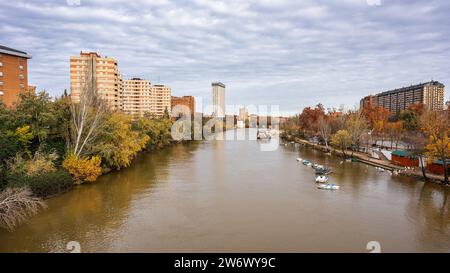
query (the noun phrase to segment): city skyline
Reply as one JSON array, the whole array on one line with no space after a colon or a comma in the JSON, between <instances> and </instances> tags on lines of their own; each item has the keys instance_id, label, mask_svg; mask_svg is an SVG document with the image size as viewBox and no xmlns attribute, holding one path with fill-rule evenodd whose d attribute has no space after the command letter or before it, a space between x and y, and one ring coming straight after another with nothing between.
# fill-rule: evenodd
<instances>
[{"instance_id":1,"label":"city skyline","mask_svg":"<svg viewBox=\"0 0 450 273\"><path fill-rule=\"evenodd\" d=\"M227 103L236 105L267 104L279 105L281 114L290 115L319 101L328 107L338 107L343 104L351 108L357 107L362 96L435 79L448 86L450 64L444 60L449 59L448 42L449 32L446 27L449 21L444 12L450 4L445 1L431 1L425 4L414 1L382 1L380 5L370 5L364 0L345 0L338 4L331 1L303 1L296 3L285 1L245 1L210 2L198 0L190 3L160 0L156 1L140 1L123 5L118 1L103 3L96 1L80 1L80 5L68 5L66 1L47 1L41 4L22 1L0 4L0 11L5 21L0 28L2 35L0 43L29 53L33 58L29 63L29 83L47 91L53 96L61 95L64 89L70 90L68 57L83 51L93 51L118 59L124 79L139 77L169 85L177 96L190 95L203 98L205 104L210 104L210 83L219 80L228 84ZM447 91L445 101L450 99Z\"/></svg>"}]
</instances>

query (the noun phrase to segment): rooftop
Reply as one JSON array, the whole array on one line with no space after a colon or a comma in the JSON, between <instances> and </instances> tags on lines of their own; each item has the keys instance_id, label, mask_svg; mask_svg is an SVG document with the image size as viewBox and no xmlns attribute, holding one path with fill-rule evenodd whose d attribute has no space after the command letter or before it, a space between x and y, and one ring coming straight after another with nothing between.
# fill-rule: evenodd
<instances>
[{"instance_id":1,"label":"rooftop","mask_svg":"<svg viewBox=\"0 0 450 273\"><path fill-rule=\"evenodd\" d=\"M22 57L27 59L31 59L31 55L27 54L26 52L11 48L1 45L0 46L0 52L1 54L5 54L15 56Z\"/></svg>"},{"instance_id":2,"label":"rooftop","mask_svg":"<svg viewBox=\"0 0 450 273\"><path fill-rule=\"evenodd\" d=\"M431 85L445 87L445 85L437 81L429 81L431 82L421 83L416 85L412 85L407 87L404 87L392 90L387 91L377 94L377 96L389 95L390 94L406 91L419 88L423 88L424 86Z\"/></svg>"},{"instance_id":3,"label":"rooftop","mask_svg":"<svg viewBox=\"0 0 450 273\"><path fill-rule=\"evenodd\" d=\"M408 151L398 150L396 150L394 151L390 154L402 157L411 157L412 155L412 153Z\"/></svg>"},{"instance_id":4,"label":"rooftop","mask_svg":"<svg viewBox=\"0 0 450 273\"><path fill-rule=\"evenodd\" d=\"M213 88L215 86L219 86L223 88L225 88L225 84L224 84L220 82L213 82L212 84Z\"/></svg>"},{"instance_id":5,"label":"rooftop","mask_svg":"<svg viewBox=\"0 0 450 273\"><path fill-rule=\"evenodd\" d=\"M98 53L94 52L82 52L81 50L80 55L81 56L95 56L99 58L101 58L101 57Z\"/></svg>"}]
</instances>

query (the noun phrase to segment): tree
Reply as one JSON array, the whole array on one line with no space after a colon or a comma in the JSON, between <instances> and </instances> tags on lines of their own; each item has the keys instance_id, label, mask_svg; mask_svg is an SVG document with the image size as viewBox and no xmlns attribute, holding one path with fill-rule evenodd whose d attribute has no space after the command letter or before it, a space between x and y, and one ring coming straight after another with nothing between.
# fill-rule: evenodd
<instances>
[{"instance_id":1,"label":"tree","mask_svg":"<svg viewBox=\"0 0 450 273\"><path fill-rule=\"evenodd\" d=\"M370 106L368 106L363 108L362 113L368 121L370 128L374 128L376 123L380 121L387 121L391 115L391 113L386 109L382 107L374 106L376 107Z\"/></svg>"},{"instance_id":2,"label":"tree","mask_svg":"<svg viewBox=\"0 0 450 273\"><path fill-rule=\"evenodd\" d=\"M367 122L364 116L361 112L352 112L354 113L349 113L349 116L345 126L347 130L351 137L352 146L353 147L357 149L358 151L361 145L363 135L367 132ZM354 150L352 147L352 149L352 154Z\"/></svg>"},{"instance_id":3,"label":"tree","mask_svg":"<svg viewBox=\"0 0 450 273\"><path fill-rule=\"evenodd\" d=\"M352 144L352 138L350 133L346 130L339 130L337 133L332 136L331 141L332 145L336 147L341 150L344 158L346 158L346 154L345 152L348 147Z\"/></svg>"},{"instance_id":4,"label":"tree","mask_svg":"<svg viewBox=\"0 0 450 273\"><path fill-rule=\"evenodd\" d=\"M331 133L331 126L330 117L326 116L323 116L319 118L319 131L321 136L325 143L327 150L329 150L329 148L328 144Z\"/></svg>"},{"instance_id":5,"label":"tree","mask_svg":"<svg viewBox=\"0 0 450 273\"><path fill-rule=\"evenodd\" d=\"M81 184L87 182L95 182L102 172L101 167L101 161L100 157L96 156L89 158L80 158L73 154L69 154L63 162L63 167L71 174L74 179L76 184Z\"/></svg>"},{"instance_id":6,"label":"tree","mask_svg":"<svg viewBox=\"0 0 450 273\"><path fill-rule=\"evenodd\" d=\"M107 167L115 169L120 169L124 167L128 167L137 153L143 149L149 140L149 136L143 132L136 131L132 129L132 118L129 116L115 111L100 129L100 132L94 140L95 145L93 145L89 150L90 154L101 156L103 162Z\"/></svg>"},{"instance_id":7,"label":"tree","mask_svg":"<svg viewBox=\"0 0 450 273\"><path fill-rule=\"evenodd\" d=\"M30 132L30 126L26 125L27 126L20 127L15 130L14 135L14 136L20 144L23 151L28 155L32 154L31 153L29 149L31 142L31 141L33 138L33 134L34 133Z\"/></svg>"},{"instance_id":8,"label":"tree","mask_svg":"<svg viewBox=\"0 0 450 273\"><path fill-rule=\"evenodd\" d=\"M428 142L426 146L426 154L432 159L439 159L443 162L444 172L444 183L449 185L448 171L448 167L447 165L450 158L450 119L446 113L428 112L423 115L422 123L424 130L428 136Z\"/></svg>"},{"instance_id":9,"label":"tree","mask_svg":"<svg viewBox=\"0 0 450 273\"><path fill-rule=\"evenodd\" d=\"M172 122L170 119L160 118L155 117L151 115L145 115L145 116L136 120L133 124L133 129L147 135L149 138L146 144L146 149L151 150L161 148L167 145L171 142L172 138L171 133Z\"/></svg>"},{"instance_id":10,"label":"tree","mask_svg":"<svg viewBox=\"0 0 450 273\"><path fill-rule=\"evenodd\" d=\"M165 119L169 119L170 118L170 114L168 109L166 106L164 110L163 117Z\"/></svg>"},{"instance_id":11,"label":"tree","mask_svg":"<svg viewBox=\"0 0 450 273\"><path fill-rule=\"evenodd\" d=\"M325 111L323 105L319 103L315 108L308 107L304 108L302 112L299 116L298 119L300 128L307 137L311 137L316 136L319 134L318 122L321 117L325 116Z\"/></svg>"},{"instance_id":12,"label":"tree","mask_svg":"<svg viewBox=\"0 0 450 273\"><path fill-rule=\"evenodd\" d=\"M70 103L71 117L71 152L78 158L83 154L84 150L91 140L94 138L105 121L108 110L106 103L104 100L98 97L97 86L97 82L95 70L95 65L93 60L89 60L86 71L86 76L80 96L79 102L74 101L74 97Z\"/></svg>"},{"instance_id":13,"label":"tree","mask_svg":"<svg viewBox=\"0 0 450 273\"><path fill-rule=\"evenodd\" d=\"M402 121L398 121L396 122L388 122L386 125L385 130L386 128L386 133L389 139L391 145L390 146L391 150L393 148L393 144L395 143L397 148L398 144L398 142L403 136L403 131L404 133L403 127L403 123Z\"/></svg>"},{"instance_id":14,"label":"tree","mask_svg":"<svg viewBox=\"0 0 450 273\"><path fill-rule=\"evenodd\" d=\"M410 110L405 110L400 113L399 118L403 123L405 130L410 131L415 131L419 129L419 122L418 117L416 113Z\"/></svg>"},{"instance_id":15,"label":"tree","mask_svg":"<svg viewBox=\"0 0 450 273\"><path fill-rule=\"evenodd\" d=\"M39 145L43 143L49 136L53 127L58 123L53 111L53 106L49 95L44 90L38 94L31 93L21 94L21 99L15 110L15 114L18 122L22 125L26 125L30 126L30 130L32 134L36 137Z\"/></svg>"},{"instance_id":16,"label":"tree","mask_svg":"<svg viewBox=\"0 0 450 273\"><path fill-rule=\"evenodd\" d=\"M425 147L427 143L427 139L422 130L417 130L419 131L407 131L403 138L406 143L407 143L412 154L412 156L414 156L418 158L420 163L419 164L421 168L422 174L425 180L427 181L428 179L426 174L424 157L425 151Z\"/></svg>"},{"instance_id":17,"label":"tree","mask_svg":"<svg viewBox=\"0 0 450 273\"><path fill-rule=\"evenodd\" d=\"M16 226L23 222L28 218L36 214L40 208L45 208L46 206L44 202L40 199L32 196L31 190L27 188L8 188L0 193L0 227L5 228L10 231L13 231Z\"/></svg>"}]
</instances>

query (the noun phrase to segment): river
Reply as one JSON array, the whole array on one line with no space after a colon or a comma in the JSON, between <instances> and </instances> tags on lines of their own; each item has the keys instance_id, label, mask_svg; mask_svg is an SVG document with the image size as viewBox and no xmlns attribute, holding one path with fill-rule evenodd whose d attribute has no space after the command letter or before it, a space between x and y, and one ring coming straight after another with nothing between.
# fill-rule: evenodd
<instances>
[{"instance_id":1,"label":"river","mask_svg":"<svg viewBox=\"0 0 450 273\"><path fill-rule=\"evenodd\" d=\"M48 200L48 208L13 232L0 230L0 252L67 252L66 246L69 241L79 242L82 252L368 252L366 246L369 241L379 241L382 252L450 252L450 212L449 189L437 184L425 183L406 177L393 176L360 163L341 162L340 158L292 144L280 145L273 151L261 151L260 142L252 140L224 141L212 140L175 145L169 148L140 155L129 168L103 176L95 183L76 187L73 191ZM334 168L330 182L340 185L341 189L336 191L318 190L315 185L313 169L296 162L297 156Z\"/></svg>"}]
</instances>

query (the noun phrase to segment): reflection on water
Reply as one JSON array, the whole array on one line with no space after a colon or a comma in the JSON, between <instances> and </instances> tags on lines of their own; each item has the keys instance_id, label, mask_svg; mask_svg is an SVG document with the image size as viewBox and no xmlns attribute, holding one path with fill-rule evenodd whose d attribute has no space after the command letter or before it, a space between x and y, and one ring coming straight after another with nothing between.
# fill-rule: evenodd
<instances>
[{"instance_id":1,"label":"reflection on water","mask_svg":"<svg viewBox=\"0 0 450 273\"><path fill-rule=\"evenodd\" d=\"M115 252L173 252L276 252L339 251L366 252L366 244L370 241L379 241L383 251L419 251L450 252L449 189L435 184L427 184L404 177L394 177L359 163L341 163L341 159L312 150L290 144L269 152L262 152L256 140L240 140L235 141L208 141L179 145L163 150L141 155L130 168L103 176L96 184L79 186L73 191L48 201L49 208L12 233L0 230L0 252L11 251L31 251L35 252L64 251L68 241L79 241L84 252L110 251ZM297 156L332 167L335 171L330 181L341 186L340 191L325 191L316 189L312 169L296 162Z\"/></svg>"}]
</instances>

